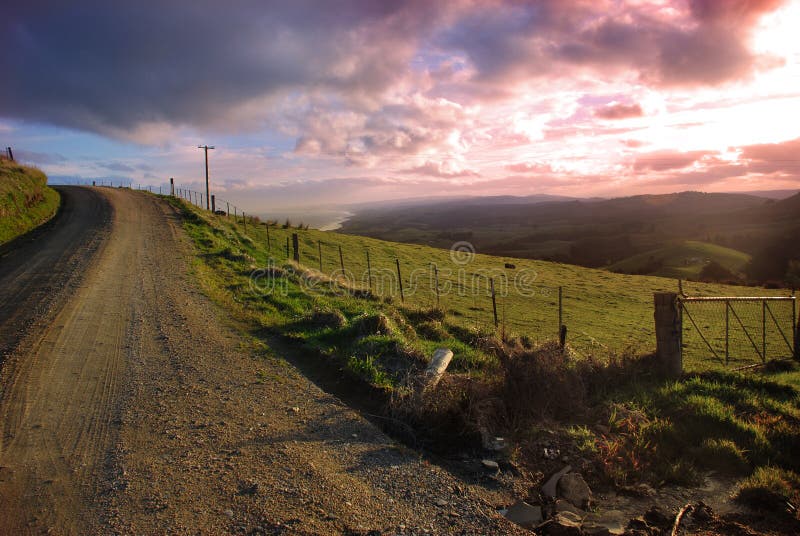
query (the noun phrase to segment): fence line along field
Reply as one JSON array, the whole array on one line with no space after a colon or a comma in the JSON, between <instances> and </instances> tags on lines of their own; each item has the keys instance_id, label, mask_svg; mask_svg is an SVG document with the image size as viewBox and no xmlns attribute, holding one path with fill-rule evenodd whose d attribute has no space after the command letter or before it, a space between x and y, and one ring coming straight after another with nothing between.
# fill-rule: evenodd
<instances>
[{"instance_id":1,"label":"fence line along field","mask_svg":"<svg viewBox=\"0 0 800 536\"><path fill-rule=\"evenodd\" d=\"M654 350L653 293L677 291L677 280L659 277L627 275L551 262L484 255L473 251L469 243L458 243L450 250L418 245L396 243L364 237L305 228L297 223L262 222L257 219L219 215L211 216L199 211L241 239L242 252L254 259L256 267L279 266L294 259L293 235L297 234L299 263L305 268L320 272L351 287L367 290L398 305L419 310L437 308L444 310L448 324L479 333L494 332L496 316L498 331L538 342L557 339L559 331L559 286L563 293L563 322L568 328L567 341L578 355L627 352L646 353ZM690 296L787 296L789 291L684 281L683 291ZM693 354L688 367L713 367L719 364L712 354L701 352ZM737 336L732 344L742 345L750 343ZM769 347L778 347L772 330ZM492 284L495 290L496 302L492 302Z\"/></svg>"}]
</instances>

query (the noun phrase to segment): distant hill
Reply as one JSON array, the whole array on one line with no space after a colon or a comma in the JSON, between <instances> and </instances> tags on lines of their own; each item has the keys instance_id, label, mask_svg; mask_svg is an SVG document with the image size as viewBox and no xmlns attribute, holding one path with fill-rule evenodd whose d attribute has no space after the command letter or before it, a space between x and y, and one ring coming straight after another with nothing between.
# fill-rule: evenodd
<instances>
[{"instance_id":1,"label":"distant hill","mask_svg":"<svg viewBox=\"0 0 800 536\"><path fill-rule=\"evenodd\" d=\"M701 270L711 262L715 262L736 274L741 274L751 257L745 253L718 245L695 241L686 241L636 255L615 263L607 268L611 271L628 274L651 275L674 278L689 279L700 279Z\"/></svg>"},{"instance_id":2,"label":"distant hill","mask_svg":"<svg viewBox=\"0 0 800 536\"><path fill-rule=\"evenodd\" d=\"M800 223L800 193L780 200L744 193L707 193L689 191L662 195L642 195L610 199L549 199L545 196L511 198L503 196L480 199L468 198L392 208L363 209L342 225L343 232L390 240L449 248L454 242L468 241L481 253L548 260L599 268L609 268L637 256L680 256L687 242L702 243L732 251L723 255L719 249L704 257L723 259L721 265L740 273L743 269L757 281L765 278L741 264L749 256L766 256L766 263L774 265L767 271L773 276L785 269L793 255L776 257L775 250L790 241L793 222ZM699 265L680 270L675 265L665 273L696 274ZM769 253L760 253L767 243L773 244ZM630 266L641 270L639 258Z\"/></svg>"},{"instance_id":3,"label":"distant hill","mask_svg":"<svg viewBox=\"0 0 800 536\"><path fill-rule=\"evenodd\" d=\"M772 213L776 217L780 217L797 218L800 213L800 192L788 198L776 202L767 206L767 210Z\"/></svg>"},{"instance_id":4,"label":"distant hill","mask_svg":"<svg viewBox=\"0 0 800 536\"><path fill-rule=\"evenodd\" d=\"M781 200L792 196L800 192L798 189L785 189L783 190L761 190L741 192L728 192L730 193L751 195L752 196L763 197L768 199Z\"/></svg>"},{"instance_id":5,"label":"distant hill","mask_svg":"<svg viewBox=\"0 0 800 536\"><path fill-rule=\"evenodd\" d=\"M509 195L497 196L451 196L397 199L347 205L347 209L359 212L367 212L388 209L405 209L412 208L419 209L425 207L444 207L463 204L482 206L511 205L527 205L543 203L577 200L579 198L546 194L535 194L524 196L513 196Z\"/></svg>"}]
</instances>

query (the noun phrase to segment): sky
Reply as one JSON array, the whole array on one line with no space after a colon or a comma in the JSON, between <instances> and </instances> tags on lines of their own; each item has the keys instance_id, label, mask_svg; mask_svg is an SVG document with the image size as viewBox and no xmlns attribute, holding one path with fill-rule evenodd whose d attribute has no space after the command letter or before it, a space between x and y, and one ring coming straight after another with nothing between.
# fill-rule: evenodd
<instances>
[{"instance_id":1,"label":"sky","mask_svg":"<svg viewBox=\"0 0 800 536\"><path fill-rule=\"evenodd\" d=\"M733 191L800 189L800 0L668 0L414 1L346 0L111 2L29 0L4 6L0 26L0 145L12 147L18 159L42 168L54 182L103 180L157 186L174 176L176 184L202 189L204 182L203 144L216 146L209 154L212 192L252 212L275 208L331 206L391 199L462 195L520 195L617 196L690 190Z\"/></svg>"}]
</instances>

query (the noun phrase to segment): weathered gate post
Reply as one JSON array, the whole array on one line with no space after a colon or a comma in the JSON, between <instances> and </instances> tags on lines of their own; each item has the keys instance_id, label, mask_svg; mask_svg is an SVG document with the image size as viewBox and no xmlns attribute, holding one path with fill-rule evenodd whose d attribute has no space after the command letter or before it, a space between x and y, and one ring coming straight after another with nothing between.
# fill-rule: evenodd
<instances>
[{"instance_id":1,"label":"weathered gate post","mask_svg":"<svg viewBox=\"0 0 800 536\"><path fill-rule=\"evenodd\" d=\"M665 373L672 377L679 377L682 373L682 363L681 340L682 333L681 316L678 301L678 295L674 293L654 293L656 340L657 346L656 353L657 359Z\"/></svg>"}]
</instances>

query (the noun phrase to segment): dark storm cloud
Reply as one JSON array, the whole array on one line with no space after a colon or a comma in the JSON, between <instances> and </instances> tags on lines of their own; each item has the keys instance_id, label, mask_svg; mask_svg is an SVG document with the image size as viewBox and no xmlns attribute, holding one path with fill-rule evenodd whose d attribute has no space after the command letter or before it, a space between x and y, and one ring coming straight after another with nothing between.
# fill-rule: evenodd
<instances>
[{"instance_id":1,"label":"dark storm cloud","mask_svg":"<svg viewBox=\"0 0 800 536\"><path fill-rule=\"evenodd\" d=\"M207 1L69 2L36 0L4 6L0 26L0 70L5 76L0 88L0 116L35 120L104 133L117 129L128 131L147 123L191 124L200 125L224 118L230 109L254 99L295 88L329 87L355 94L375 94L393 83L409 53L395 43L395 36L408 31L409 20L398 3L350 0L333 2L215 2ZM375 51L364 47L369 42L376 44Z\"/></svg>"}]
</instances>

